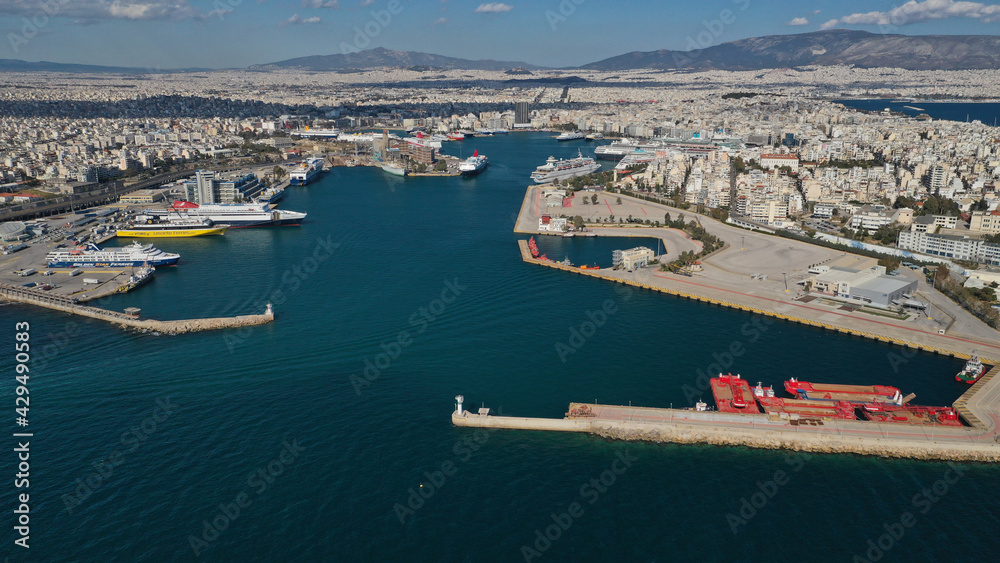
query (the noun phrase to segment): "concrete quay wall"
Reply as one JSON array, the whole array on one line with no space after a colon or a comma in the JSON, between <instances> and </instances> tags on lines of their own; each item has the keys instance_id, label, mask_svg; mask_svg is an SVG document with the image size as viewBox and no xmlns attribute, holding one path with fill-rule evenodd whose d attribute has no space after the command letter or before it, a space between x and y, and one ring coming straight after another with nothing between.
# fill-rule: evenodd
<instances>
[{"instance_id":1,"label":"concrete quay wall","mask_svg":"<svg viewBox=\"0 0 1000 563\"><path fill-rule=\"evenodd\" d=\"M519 239L518 244L524 262L562 270L624 284L679 297L741 310L778 319L807 325L832 331L861 337L934 353L966 359L970 357L970 352L955 350L950 346L918 343L874 332L864 331L760 308L749 305L692 293L661 286L652 285L609 275L602 270L585 270L549 261L540 260L532 257L526 241ZM938 335L927 333L920 335L925 340L944 340ZM996 364L998 360L992 360L983 356L984 361L990 364ZM974 342L969 347L976 347Z\"/></svg>"}]
</instances>

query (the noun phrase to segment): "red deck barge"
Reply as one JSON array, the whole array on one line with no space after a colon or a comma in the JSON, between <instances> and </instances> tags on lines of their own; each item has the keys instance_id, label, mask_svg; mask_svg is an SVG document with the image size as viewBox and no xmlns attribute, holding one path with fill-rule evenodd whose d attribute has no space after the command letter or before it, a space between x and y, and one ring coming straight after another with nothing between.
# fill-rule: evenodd
<instances>
[{"instance_id":1,"label":"red deck barge","mask_svg":"<svg viewBox=\"0 0 1000 563\"><path fill-rule=\"evenodd\" d=\"M766 413L777 413L796 414L802 417L813 418L825 418L849 420L856 420L855 404L845 401L812 400L796 399L788 399L772 397L764 397L758 396L757 400Z\"/></svg>"},{"instance_id":2,"label":"red deck barge","mask_svg":"<svg viewBox=\"0 0 1000 563\"><path fill-rule=\"evenodd\" d=\"M893 403L899 405L903 403L903 398L899 389L891 386L874 385L870 386L815 383L799 381L793 378L784 383L785 388L788 393L802 399L818 401L844 401L862 404L877 402Z\"/></svg>"},{"instance_id":3,"label":"red deck barge","mask_svg":"<svg viewBox=\"0 0 1000 563\"><path fill-rule=\"evenodd\" d=\"M759 414L759 410L748 382L738 375L726 374L728 375L719 374L719 376L711 379L711 387L719 412Z\"/></svg>"},{"instance_id":4,"label":"red deck barge","mask_svg":"<svg viewBox=\"0 0 1000 563\"><path fill-rule=\"evenodd\" d=\"M871 421L880 422L925 425L952 426L959 427L964 426L954 408L946 407L911 406L907 405L902 406L880 403L863 405L862 414L864 418Z\"/></svg>"}]
</instances>

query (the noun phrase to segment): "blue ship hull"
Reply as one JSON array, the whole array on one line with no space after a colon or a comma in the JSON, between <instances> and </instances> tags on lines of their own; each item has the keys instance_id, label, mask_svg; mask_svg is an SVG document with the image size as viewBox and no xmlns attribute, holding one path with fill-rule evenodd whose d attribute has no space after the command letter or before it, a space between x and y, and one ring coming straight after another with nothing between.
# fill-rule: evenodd
<instances>
[{"instance_id":1,"label":"blue ship hull","mask_svg":"<svg viewBox=\"0 0 1000 563\"><path fill-rule=\"evenodd\" d=\"M49 261L47 265L50 267L140 267L147 264L155 267L176 265L180 257L175 258L147 261L148 260L105 261L84 260L76 261Z\"/></svg>"}]
</instances>

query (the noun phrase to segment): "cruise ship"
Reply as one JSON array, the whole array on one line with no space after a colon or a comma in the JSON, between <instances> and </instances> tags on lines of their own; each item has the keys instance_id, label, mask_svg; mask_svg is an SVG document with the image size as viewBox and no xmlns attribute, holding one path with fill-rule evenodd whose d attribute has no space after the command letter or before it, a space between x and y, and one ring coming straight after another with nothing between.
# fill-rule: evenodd
<instances>
[{"instance_id":1,"label":"cruise ship","mask_svg":"<svg viewBox=\"0 0 1000 563\"><path fill-rule=\"evenodd\" d=\"M71 249L62 249L51 252L46 255L46 262L49 267L102 267L167 266L176 264L180 258L179 254L166 253L150 245L142 245L136 242L129 246L121 248L102 249L92 243L83 248Z\"/></svg>"},{"instance_id":2,"label":"cruise ship","mask_svg":"<svg viewBox=\"0 0 1000 563\"><path fill-rule=\"evenodd\" d=\"M592 173L600 169L600 164L596 163L594 159L589 157L584 157L578 150L578 157L571 159L563 159L557 160L554 156L550 156L547 160L545 165L539 166L530 176L535 183L547 183L557 179L561 180Z\"/></svg>"},{"instance_id":3,"label":"cruise ship","mask_svg":"<svg viewBox=\"0 0 1000 563\"><path fill-rule=\"evenodd\" d=\"M642 149L646 150L655 148L655 144L644 144L632 139L623 139L618 141L614 141L610 144L596 147L595 152L596 159L611 160L619 160L631 154L637 149Z\"/></svg>"},{"instance_id":4,"label":"cruise ship","mask_svg":"<svg viewBox=\"0 0 1000 563\"><path fill-rule=\"evenodd\" d=\"M488 166L488 158L483 155L478 155L478 150L476 150L473 156L466 159L459 164L459 170L462 176L474 176L479 174L485 170Z\"/></svg>"},{"instance_id":5,"label":"cruise ship","mask_svg":"<svg viewBox=\"0 0 1000 563\"><path fill-rule=\"evenodd\" d=\"M586 138L586 134L579 131L575 131L573 132L565 132L557 136L556 140L561 142L577 140Z\"/></svg>"},{"instance_id":6,"label":"cruise ship","mask_svg":"<svg viewBox=\"0 0 1000 563\"><path fill-rule=\"evenodd\" d=\"M152 209L144 210L144 214L162 217L179 213L182 217L194 219L208 219L216 223L227 224L234 228L258 227L284 225L300 225L307 213L284 210L271 209L269 204L256 203L252 204L207 204L199 205L191 202L179 200L175 201L171 209Z\"/></svg>"},{"instance_id":7,"label":"cruise ship","mask_svg":"<svg viewBox=\"0 0 1000 563\"><path fill-rule=\"evenodd\" d=\"M289 173L290 185L305 185L315 179L323 170L323 164L324 162L322 158L310 158L301 163Z\"/></svg>"},{"instance_id":8,"label":"cruise ship","mask_svg":"<svg viewBox=\"0 0 1000 563\"><path fill-rule=\"evenodd\" d=\"M210 235L223 235L228 228L229 224L216 224L208 219L199 219L179 217L172 217L166 218L143 214L137 216L135 220L117 230L117 236L124 237L186 237Z\"/></svg>"},{"instance_id":9,"label":"cruise ship","mask_svg":"<svg viewBox=\"0 0 1000 563\"><path fill-rule=\"evenodd\" d=\"M626 170L630 167L645 163L648 163L653 161L655 157L655 153L645 151L641 149L635 149L633 152L621 159L615 167L615 170L621 172Z\"/></svg>"}]
</instances>

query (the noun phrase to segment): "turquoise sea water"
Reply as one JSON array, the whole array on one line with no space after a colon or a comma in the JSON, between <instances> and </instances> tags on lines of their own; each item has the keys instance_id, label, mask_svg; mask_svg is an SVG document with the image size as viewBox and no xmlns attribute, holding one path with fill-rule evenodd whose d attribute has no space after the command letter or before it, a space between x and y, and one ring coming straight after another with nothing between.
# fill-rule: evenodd
<instances>
[{"instance_id":1,"label":"turquoise sea water","mask_svg":"<svg viewBox=\"0 0 1000 563\"><path fill-rule=\"evenodd\" d=\"M1000 472L995 466L966 464L963 476L929 501L916 495L950 474L948 464L820 454L805 460L779 452L722 447L616 443L587 435L458 429L449 424L455 394L465 394L467 408L485 405L508 415L561 417L570 401L684 407L711 392L699 388L699 376L718 367L776 386L789 376L841 383L884 383L917 393L919 404L949 404L966 388L951 379L961 361L922 353L908 358L895 347L781 322L767 324L751 315L521 263L512 226L530 171L549 155L572 156L582 143L558 144L546 134L514 134L464 142L490 156L491 168L475 179L396 179L370 168L335 168L312 186L292 188L282 207L310 213L302 227L234 230L222 237L161 242L162 249L182 254L181 263L135 293L101 303L115 310L137 305L150 317L165 319L258 313L266 301L275 303L277 322L250 330L159 337L23 306L0 306L0 329L7 344L1 393L13 405L14 322L29 321L35 353L31 383L31 551L13 545L14 438L0 457L8 539L2 551L14 561L524 561L523 545L531 561L747 561L850 560L886 533L884 560L985 560L1000 547L996 532ZM610 241L549 239L577 263L610 258ZM556 349L610 300L615 307L592 337L562 356ZM726 353L735 341L746 351L734 359ZM893 526L912 512L912 527Z\"/></svg>"}]
</instances>

